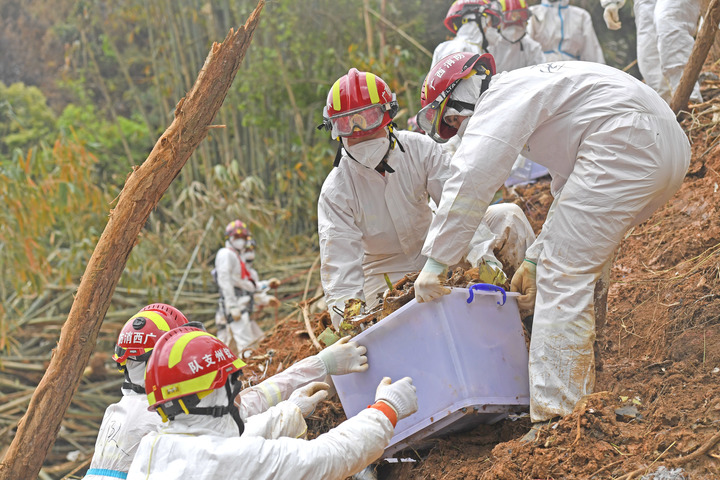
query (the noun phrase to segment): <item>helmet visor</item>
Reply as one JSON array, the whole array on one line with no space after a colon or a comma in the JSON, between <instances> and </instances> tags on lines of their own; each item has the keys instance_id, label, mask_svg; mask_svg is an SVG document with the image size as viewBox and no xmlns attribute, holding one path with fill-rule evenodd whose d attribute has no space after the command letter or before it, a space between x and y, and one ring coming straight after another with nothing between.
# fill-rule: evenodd
<instances>
[{"instance_id":1,"label":"helmet visor","mask_svg":"<svg viewBox=\"0 0 720 480\"><path fill-rule=\"evenodd\" d=\"M424 131L434 140L439 143L445 143L455 134L451 131L457 131L442 121L442 119L450 96L445 96L440 102L436 101L426 106L419 111L416 117L418 125Z\"/></svg>"},{"instance_id":2,"label":"helmet visor","mask_svg":"<svg viewBox=\"0 0 720 480\"><path fill-rule=\"evenodd\" d=\"M352 134L357 131L370 131L379 127L383 121L385 110L382 105L374 104L374 105L339 115L336 115L329 118L332 128L331 133L333 138L353 135Z\"/></svg>"}]
</instances>

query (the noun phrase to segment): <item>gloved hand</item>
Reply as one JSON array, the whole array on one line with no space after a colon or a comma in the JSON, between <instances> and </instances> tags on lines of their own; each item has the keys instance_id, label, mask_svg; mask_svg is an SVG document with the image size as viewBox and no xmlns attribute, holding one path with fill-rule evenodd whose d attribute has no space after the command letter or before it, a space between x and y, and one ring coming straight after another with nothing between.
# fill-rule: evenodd
<instances>
[{"instance_id":1,"label":"gloved hand","mask_svg":"<svg viewBox=\"0 0 720 480\"><path fill-rule=\"evenodd\" d=\"M234 307L230 309L230 314L234 321L238 321L241 319L242 315L242 309L239 307Z\"/></svg>"},{"instance_id":2,"label":"gloved hand","mask_svg":"<svg viewBox=\"0 0 720 480\"><path fill-rule=\"evenodd\" d=\"M620 29L622 25L619 18L619 5L616 3L611 3L606 6L604 10L603 17L606 23L608 29L612 30L616 30Z\"/></svg>"},{"instance_id":3,"label":"gloved hand","mask_svg":"<svg viewBox=\"0 0 720 480\"><path fill-rule=\"evenodd\" d=\"M344 316L347 312L348 318L365 313L365 301L359 298L351 298L347 300L338 300L332 303L328 304L328 310L330 314L333 327L338 332L340 324L344 321Z\"/></svg>"},{"instance_id":4,"label":"gloved hand","mask_svg":"<svg viewBox=\"0 0 720 480\"><path fill-rule=\"evenodd\" d=\"M392 384L390 377L384 377L380 383L376 391L375 402L382 401L391 407L397 415L397 419L400 420L416 412L418 408L417 400L416 387L412 385L412 379L409 377L405 377Z\"/></svg>"},{"instance_id":5,"label":"gloved hand","mask_svg":"<svg viewBox=\"0 0 720 480\"><path fill-rule=\"evenodd\" d=\"M491 261L486 261L483 259L478 266L478 278L481 283L486 283L494 285L503 286L507 281L507 277L500 266Z\"/></svg>"},{"instance_id":6,"label":"gloved hand","mask_svg":"<svg viewBox=\"0 0 720 480\"><path fill-rule=\"evenodd\" d=\"M526 258L513 276L511 283L511 291L521 293L517 300L518 305L521 310L534 311L535 302L537 290L536 283L536 264Z\"/></svg>"},{"instance_id":7,"label":"gloved hand","mask_svg":"<svg viewBox=\"0 0 720 480\"><path fill-rule=\"evenodd\" d=\"M281 284L281 281L278 279L274 277L268 280L268 287L274 289L274 288L278 288Z\"/></svg>"},{"instance_id":8,"label":"gloved hand","mask_svg":"<svg viewBox=\"0 0 720 480\"><path fill-rule=\"evenodd\" d=\"M450 289L442 285L442 281L447 271L447 266L440 263L429 257L422 270L414 283L415 293L416 300L420 303L427 302L450 293Z\"/></svg>"},{"instance_id":9,"label":"gloved hand","mask_svg":"<svg viewBox=\"0 0 720 480\"><path fill-rule=\"evenodd\" d=\"M367 350L366 347L359 345L355 342L350 342L350 336L346 336L319 352L317 355L323 362L329 375L342 375L350 373L366 371L369 367L365 354Z\"/></svg>"},{"instance_id":10,"label":"gloved hand","mask_svg":"<svg viewBox=\"0 0 720 480\"><path fill-rule=\"evenodd\" d=\"M328 397L329 384L322 382L312 382L293 391L288 400L298 406L303 416L306 417L310 415L314 411L317 404Z\"/></svg>"},{"instance_id":11,"label":"gloved hand","mask_svg":"<svg viewBox=\"0 0 720 480\"><path fill-rule=\"evenodd\" d=\"M274 296L270 295L267 296L267 302L268 300L267 306L273 308L277 308L281 306L281 302Z\"/></svg>"}]
</instances>

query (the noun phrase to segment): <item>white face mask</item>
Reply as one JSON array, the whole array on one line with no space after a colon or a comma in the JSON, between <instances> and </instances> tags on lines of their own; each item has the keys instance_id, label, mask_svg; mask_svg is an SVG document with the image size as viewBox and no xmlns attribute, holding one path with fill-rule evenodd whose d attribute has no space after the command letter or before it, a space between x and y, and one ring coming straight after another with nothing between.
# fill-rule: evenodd
<instances>
[{"instance_id":1,"label":"white face mask","mask_svg":"<svg viewBox=\"0 0 720 480\"><path fill-rule=\"evenodd\" d=\"M235 249L239 251L242 251L245 246L246 242L246 240L242 238L234 238L230 239L230 245Z\"/></svg>"},{"instance_id":2,"label":"white face mask","mask_svg":"<svg viewBox=\"0 0 720 480\"><path fill-rule=\"evenodd\" d=\"M386 135L385 137L373 139L361 142L349 147L343 137L343 146L348 153L359 163L369 168L374 169L383 159L390 147L390 141Z\"/></svg>"},{"instance_id":3,"label":"white face mask","mask_svg":"<svg viewBox=\"0 0 720 480\"><path fill-rule=\"evenodd\" d=\"M458 129L457 134L458 138L462 138L465 132L470 119L470 117L466 117L462 122Z\"/></svg>"},{"instance_id":4,"label":"white face mask","mask_svg":"<svg viewBox=\"0 0 720 480\"><path fill-rule=\"evenodd\" d=\"M133 384L145 387L145 376L146 362L144 361L141 362L130 359L128 359L126 363L126 367L130 380Z\"/></svg>"},{"instance_id":5,"label":"white face mask","mask_svg":"<svg viewBox=\"0 0 720 480\"><path fill-rule=\"evenodd\" d=\"M501 29L501 34L504 39L511 43L516 43L522 39L525 35L526 31L522 26L518 25L510 25Z\"/></svg>"},{"instance_id":6,"label":"white face mask","mask_svg":"<svg viewBox=\"0 0 720 480\"><path fill-rule=\"evenodd\" d=\"M243 254L243 259L247 264L251 264L254 261L255 257L255 252L254 250L250 250L244 253Z\"/></svg>"}]
</instances>

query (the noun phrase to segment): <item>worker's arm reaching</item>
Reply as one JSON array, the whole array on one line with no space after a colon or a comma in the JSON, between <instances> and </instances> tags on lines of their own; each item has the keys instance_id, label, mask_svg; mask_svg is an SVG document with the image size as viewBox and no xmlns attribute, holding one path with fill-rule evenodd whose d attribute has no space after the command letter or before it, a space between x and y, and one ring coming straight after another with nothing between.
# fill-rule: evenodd
<instances>
[{"instance_id":1,"label":"worker's arm reaching","mask_svg":"<svg viewBox=\"0 0 720 480\"><path fill-rule=\"evenodd\" d=\"M335 310L343 311L346 300L354 299L365 300L363 291L364 283L364 276L362 264L364 250L361 230L355 225L350 205L352 192L343 192L339 186L323 187L318 203L318 226L321 260L321 279L327 305L331 315L333 326L338 327L343 316Z\"/></svg>"},{"instance_id":2,"label":"worker's arm reaching","mask_svg":"<svg viewBox=\"0 0 720 480\"><path fill-rule=\"evenodd\" d=\"M262 412L288 398L297 389L313 382L325 381L329 375L340 375L367 370L368 366L365 347L349 340L349 336L343 338L315 355L304 359L259 384L245 389L238 394L235 402L243 419Z\"/></svg>"}]
</instances>

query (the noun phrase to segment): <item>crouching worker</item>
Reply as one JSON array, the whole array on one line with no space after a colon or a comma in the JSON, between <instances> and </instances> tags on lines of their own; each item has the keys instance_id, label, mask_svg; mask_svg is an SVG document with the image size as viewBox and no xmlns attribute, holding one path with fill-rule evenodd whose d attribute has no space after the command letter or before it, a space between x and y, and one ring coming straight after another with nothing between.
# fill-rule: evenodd
<instances>
[{"instance_id":1,"label":"crouching worker","mask_svg":"<svg viewBox=\"0 0 720 480\"><path fill-rule=\"evenodd\" d=\"M145 367L157 340L165 333L187 323L186 317L177 309L169 305L158 303L147 306L127 321L121 330L116 344L113 359L125 376L125 381L122 386L122 397L119 402L111 405L106 409L99 431L92 460L84 480L106 480L125 478L140 441L145 434L158 428L161 424L160 418L155 414L147 410L148 404L145 389Z\"/></svg>"},{"instance_id":2,"label":"crouching worker","mask_svg":"<svg viewBox=\"0 0 720 480\"><path fill-rule=\"evenodd\" d=\"M287 437L268 439L248 433L233 400L238 393L240 369L245 365L225 345L209 333L189 327L181 327L161 336L148 363L146 379L150 409L155 411L169 423L157 432L150 433L143 438L129 472L128 479L181 479L192 478L215 479L343 479L359 471L381 455L393 435L396 422L417 411L417 397L411 379L407 377L394 383L386 377L378 387L373 405L330 431L310 441ZM324 398L322 386L314 383L294 393L289 401L296 400L296 415L308 415L320 399Z\"/></svg>"}]
</instances>

